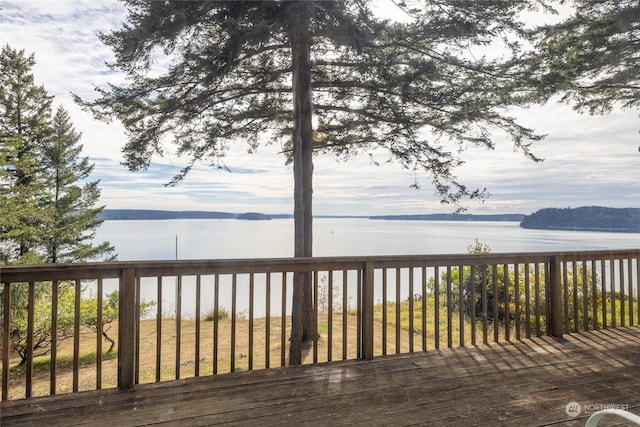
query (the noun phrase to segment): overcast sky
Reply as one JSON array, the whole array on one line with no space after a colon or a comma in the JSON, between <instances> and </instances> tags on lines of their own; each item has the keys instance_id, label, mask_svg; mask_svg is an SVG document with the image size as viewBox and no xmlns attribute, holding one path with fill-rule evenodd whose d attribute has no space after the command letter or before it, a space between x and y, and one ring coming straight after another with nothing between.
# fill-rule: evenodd
<instances>
[{"instance_id":1,"label":"overcast sky","mask_svg":"<svg viewBox=\"0 0 640 427\"><path fill-rule=\"evenodd\" d=\"M232 173L202 164L176 187L168 188L163 186L186 161L173 157L157 158L146 173L130 173L121 164L121 149L127 138L119 123L106 124L96 121L72 102L70 92L87 99L94 97L94 87L122 81L121 77L109 71L104 63L112 58L110 50L101 44L95 33L117 29L125 18L124 8L116 0L34 0L8 1L0 0L0 43L35 54L37 64L34 69L36 81L55 97L54 106L62 105L69 111L75 128L83 134L84 153L96 165L93 178L101 180L102 195L101 202L111 209L123 208L189 210L214 210L234 212L258 211L269 213L293 213L293 174L291 166L285 166L279 143L269 145L250 155L241 143L233 147L224 161ZM465 202L469 213L530 213L545 207L575 207L589 205L616 207L640 207L640 120L638 111L616 111L606 116L578 115L568 106L553 102L543 106L513 112L520 122L547 136L545 140L534 145L533 152L546 161L535 164L513 149L512 144L501 135L495 135L496 149L492 151L470 148L460 154L467 163L456 171L462 182L473 188L487 188L492 196L483 203ZM386 164L382 151L377 158L382 166L372 165L366 156L339 163L332 155L321 155L314 159L314 211L315 215L336 214L350 215L448 213L453 208L439 204L427 174L403 170L399 164ZM417 180L420 186L418 190L409 187Z\"/></svg>"}]
</instances>

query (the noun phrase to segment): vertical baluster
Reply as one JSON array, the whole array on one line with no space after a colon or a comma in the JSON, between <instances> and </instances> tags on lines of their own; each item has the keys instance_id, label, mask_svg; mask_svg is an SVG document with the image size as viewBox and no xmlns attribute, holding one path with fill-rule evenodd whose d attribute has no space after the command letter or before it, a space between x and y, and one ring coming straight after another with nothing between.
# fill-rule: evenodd
<instances>
[{"instance_id":1,"label":"vertical baluster","mask_svg":"<svg viewBox=\"0 0 640 427\"><path fill-rule=\"evenodd\" d=\"M57 388L57 353L58 341L57 337L58 323L59 281L53 281L52 284L51 319L51 340L50 363L50 394L55 396ZM98 346L101 346L101 327L99 327L97 336ZM101 359L99 356L97 360L98 364L98 367L101 367ZM98 326L101 326L101 318L98 316ZM98 311L99 316L102 311Z\"/></svg>"},{"instance_id":2,"label":"vertical baluster","mask_svg":"<svg viewBox=\"0 0 640 427\"><path fill-rule=\"evenodd\" d=\"M634 325L634 317L633 312L634 308L633 299L633 279L632 258L627 258L628 275L627 273L628 281L628 289L629 311L629 325L632 326Z\"/></svg>"},{"instance_id":3,"label":"vertical baluster","mask_svg":"<svg viewBox=\"0 0 640 427\"><path fill-rule=\"evenodd\" d=\"M570 297L569 299L568 274L568 263L565 261L560 263L562 270L563 296L562 295L564 306L563 304L564 310L563 318L564 320L564 332L569 334L570 330L570 320L571 318L569 310L569 305Z\"/></svg>"},{"instance_id":4,"label":"vertical baluster","mask_svg":"<svg viewBox=\"0 0 640 427\"><path fill-rule=\"evenodd\" d=\"M515 340L521 340L521 320L520 287L520 273L519 264L515 262L514 267L514 302L515 324Z\"/></svg>"},{"instance_id":5,"label":"vertical baluster","mask_svg":"<svg viewBox=\"0 0 640 427\"><path fill-rule=\"evenodd\" d=\"M287 300L286 296L287 280L287 273L283 271L282 276L282 293L281 314L282 318L281 331L281 366L285 366L286 358L286 321L287 323L286 312Z\"/></svg>"},{"instance_id":6,"label":"vertical baluster","mask_svg":"<svg viewBox=\"0 0 640 427\"><path fill-rule=\"evenodd\" d=\"M395 271L396 272L395 279L395 299L396 303L395 308L395 345L395 354L401 353L401 310L400 312L401 304L401 285L400 268L396 268Z\"/></svg>"},{"instance_id":7,"label":"vertical baluster","mask_svg":"<svg viewBox=\"0 0 640 427\"><path fill-rule=\"evenodd\" d=\"M459 299L459 308L458 306L459 314L459 346L464 347L465 345L465 327L464 329L465 317L464 291L464 268L461 264L458 268L458 279L459 283L458 287Z\"/></svg>"},{"instance_id":8,"label":"vertical baluster","mask_svg":"<svg viewBox=\"0 0 640 427\"><path fill-rule=\"evenodd\" d=\"M270 346L271 334L270 335L271 324L271 272L266 272L265 295L265 317L266 315L265 322L265 368L270 368Z\"/></svg>"},{"instance_id":9,"label":"vertical baluster","mask_svg":"<svg viewBox=\"0 0 640 427\"><path fill-rule=\"evenodd\" d=\"M452 274L451 265L447 265L446 272L446 296L447 304L446 302L447 312L447 347L452 347L452 292Z\"/></svg>"},{"instance_id":10,"label":"vertical baluster","mask_svg":"<svg viewBox=\"0 0 640 427\"><path fill-rule=\"evenodd\" d=\"M213 336L213 343L212 347L213 355L213 373L215 376L218 372L218 356L219 350L218 346L219 342L219 296L220 278L219 274L215 274L214 279L214 313Z\"/></svg>"},{"instance_id":11,"label":"vertical baluster","mask_svg":"<svg viewBox=\"0 0 640 427\"><path fill-rule=\"evenodd\" d=\"M474 347L477 343L476 332L476 293L476 272L477 266L473 265L470 265L469 273L470 291L470 313L471 317L470 321L471 325L471 343Z\"/></svg>"},{"instance_id":12,"label":"vertical baluster","mask_svg":"<svg viewBox=\"0 0 640 427\"><path fill-rule=\"evenodd\" d=\"M593 327L594 331L599 329L598 314L598 306L597 302L598 300L597 277L597 268L596 261L595 259L591 261L591 272L592 302L592 309Z\"/></svg>"},{"instance_id":13,"label":"vertical baluster","mask_svg":"<svg viewBox=\"0 0 640 427\"><path fill-rule=\"evenodd\" d=\"M196 377L200 376L200 360L201 338L201 276L197 274L196 279L196 284L195 307L195 353L194 376Z\"/></svg>"},{"instance_id":14,"label":"vertical baluster","mask_svg":"<svg viewBox=\"0 0 640 427\"><path fill-rule=\"evenodd\" d=\"M25 397L29 399L32 395L33 369L33 348L35 312L35 284L32 280L28 285L28 300L27 305L28 309L27 318L27 357L25 373L25 378L26 382L25 387ZM77 391L77 372L75 360L77 354L74 350L74 392ZM74 314L76 318L79 318L77 310ZM74 342L75 340L75 333L74 335Z\"/></svg>"},{"instance_id":15,"label":"vertical baluster","mask_svg":"<svg viewBox=\"0 0 640 427\"><path fill-rule=\"evenodd\" d=\"M422 314L421 318L422 336L422 351L425 352L427 351L427 292L427 268L422 266L421 294Z\"/></svg>"},{"instance_id":16,"label":"vertical baluster","mask_svg":"<svg viewBox=\"0 0 640 427\"><path fill-rule=\"evenodd\" d=\"M140 358L140 326L140 314L141 294L140 289L141 285L140 281L141 281L140 277L136 276L135 281L135 288L136 296L135 294L134 317L135 339L135 356L134 379L134 383L139 385Z\"/></svg>"},{"instance_id":17,"label":"vertical baluster","mask_svg":"<svg viewBox=\"0 0 640 427\"><path fill-rule=\"evenodd\" d=\"M524 276L525 284L524 282L525 290L525 335L527 339L531 339L531 323L530 319L531 313L530 283L530 269L531 267L529 263L525 263L524 266Z\"/></svg>"},{"instance_id":18,"label":"vertical baluster","mask_svg":"<svg viewBox=\"0 0 640 427\"><path fill-rule=\"evenodd\" d=\"M231 322L230 345L230 372L235 372L236 352L236 326L237 304L237 274L233 273L232 276L232 299Z\"/></svg>"},{"instance_id":19,"label":"vertical baluster","mask_svg":"<svg viewBox=\"0 0 640 427\"><path fill-rule=\"evenodd\" d=\"M540 272L539 263L535 263L534 268L534 300L535 322L535 326L536 336L541 336L540 313Z\"/></svg>"},{"instance_id":20,"label":"vertical baluster","mask_svg":"<svg viewBox=\"0 0 640 427\"><path fill-rule=\"evenodd\" d=\"M435 265L434 270L434 344L436 350L440 348L440 324L440 313L439 290L439 285L440 281L439 274L439 267Z\"/></svg>"},{"instance_id":21,"label":"vertical baluster","mask_svg":"<svg viewBox=\"0 0 640 427\"><path fill-rule=\"evenodd\" d=\"M509 265L505 263L503 266L503 273L504 305L505 303L504 310L505 339L508 343L510 340L510 303L509 280Z\"/></svg>"},{"instance_id":22,"label":"vertical baluster","mask_svg":"<svg viewBox=\"0 0 640 427\"><path fill-rule=\"evenodd\" d=\"M342 327L342 360L347 360L347 329L348 325L347 321L348 309L348 270L343 270L342 289Z\"/></svg>"},{"instance_id":23,"label":"vertical baluster","mask_svg":"<svg viewBox=\"0 0 640 427\"><path fill-rule=\"evenodd\" d=\"M363 345L362 338L364 329L362 312L363 308L363 288L365 285L363 278L364 274L363 269L359 269L357 272L356 300L356 321L358 332L357 334L356 345L357 358L364 358L363 349ZM367 279L373 283L373 276L375 270L371 269L371 273L372 277Z\"/></svg>"},{"instance_id":24,"label":"vertical baluster","mask_svg":"<svg viewBox=\"0 0 640 427\"><path fill-rule=\"evenodd\" d=\"M254 273L250 273L249 294L249 337L248 360L248 369L249 371L253 370L254 348L254 289L255 285L254 280Z\"/></svg>"},{"instance_id":25,"label":"vertical baluster","mask_svg":"<svg viewBox=\"0 0 640 427\"><path fill-rule=\"evenodd\" d=\"M615 277L615 259L609 260L610 274L611 301L611 325L613 328L617 328L616 309L616 299L615 282L616 284Z\"/></svg>"},{"instance_id":26,"label":"vertical baluster","mask_svg":"<svg viewBox=\"0 0 640 427\"><path fill-rule=\"evenodd\" d=\"M102 335L103 325L103 279L101 278L97 280L97 291L96 289L97 296L96 319L96 387L98 390L102 388L102 353L103 349L102 347L103 339ZM52 380L55 380L55 360L53 357L53 351L54 347L52 341L52 358L51 362L52 366ZM57 286L56 282L54 285L54 291ZM56 292L56 298L57 300L57 289ZM53 303L52 305L52 312L53 310ZM52 325L52 331L53 329L53 323Z\"/></svg>"},{"instance_id":27,"label":"vertical baluster","mask_svg":"<svg viewBox=\"0 0 640 427\"><path fill-rule=\"evenodd\" d=\"M619 278L620 294L620 326L624 327L626 323L625 294L625 276L624 261L622 257L618 261L619 274L620 280Z\"/></svg>"},{"instance_id":28,"label":"vertical baluster","mask_svg":"<svg viewBox=\"0 0 640 427\"><path fill-rule=\"evenodd\" d=\"M80 352L80 320L81 290L81 281L77 279L75 280L74 323L73 350L73 383L72 388L73 392L77 392L79 389L79 370L80 362L79 364Z\"/></svg>"},{"instance_id":29,"label":"vertical baluster","mask_svg":"<svg viewBox=\"0 0 640 427\"><path fill-rule=\"evenodd\" d=\"M319 272L314 270L313 276L314 300L314 316L313 314L314 325L313 329L316 334L318 338L320 337L319 328L319 314L320 316L319 307ZM313 339L313 364L318 363L318 339Z\"/></svg>"},{"instance_id":30,"label":"vertical baluster","mask_svg":"<svg viewBox=\"0 0 640 427\"><path fill-rule=\"evenodd\" d=\"M606 284L606 261L603 259L600 260L601 272L601 296L602 302L601 306L602 312L602 328L606 328L608 324L607 317L607 308L606 303L607 299Z\"/></svg>"},{"instance_id":31,"label":"vertical baluster","mask_svg":"<svg viewBox=\"0 0 640 427\"><path fill-rule=\"evenodd\" d=\"M175 329L176 346L175 349L175 380L180 379L181 357L181 330L182 296L182 275L178 275L176 278L175 291L176 310Z\"/></svg>"},{"instance_id":32,"label":"vertical baluster","mask_svg":"<svg viewBox=\"0 0 640 427\"><path fill-rule=\"evenodd\" d=\"M493 320L494 342L499 342L499 309L500 299L499 295L498 274L498 268L497 264L493 264L492 266L493 304Z\"/></svg>"},{"instance_id":33,"label":"vertical baluster","mask_svg":"<svg viewBox=\"0 0 640 427\"><path fill-rule=\"evenodd\" d=\"M482 286L481 290L482 298L482 305L483 327L483 343L486 344L488 343L488 294L487 265L482 265Z\"/></svg>"},{"instance_id":34,"label":"vertical baluster","mask_svg":"<svg viewBox=\"0 0 640 427\"><path fill-rule=\"evenodd\" d=\"M332 354L333 332L333 270L328 270L328 281L327 285L328 301L328 316L327 323L328 321L327 332L327 361L332 361Z\"/></svg>"},{"instance_id":35,"label":"vertical baluster","mask_svg":"<svg viewBox=\"0 0 640 427\"><path fill-rule=\"evenodd\" d=\"M9 340L11 304L11 292L12 284L4 282L3 285L3 307L2 330L2 400L8 400L8 389L9 367L9 362L10 340Z\"/></svg>"},{"instance_id":36,"label":"vertical baluster","mask_svg":"<svg viewBox=\"0 0 640 427\"><path fill-rule=\"evenodd\" d=\"M635 259L636 267L636 292L637 292L636 296L636 300L637 324L640 325L640 257L639 257Z\"/></svg>"},{"instance_id":37,"label":"vertical baluster","mask_svg":"<svg viewBox=\"0 0 640 427\"><path fill-rule=\"evenodd\" d=\"M161 382L162 362L162 323L163 291L164 277L156 277L157 296L156 294L157 302L156 327L156 382Z\"/></svg>"},{"instance_id":38,"label":"vertical baluster","mask_svg":"<svg viewBox=\"0 0 640 427\"><path fill-rule=\"evenodd\" d=\"M583 259L582 264L582 297L583 319L583 330L585 331L589 330L589 324L588 319L589 315L588 302L589 304L588 285L588 280L587 261Z\"/></svg>"},{"instance_id":39,"label":"vertical baluster","mask_svg":"<svg viewBox=\"0 0 640 427\"><path fill-rule=\"evenodd\" d=\"M573 328L573 332L578 332L579 328L579 309L578 286L578 280L579 274L577 268L577 261L573 259L572 263L573 297L573 322L574 326Z\"/></svg>"},{"instance_id":40,"label":"vertical baluster","mask_svg":"<svg viewBox=\"0 0 640 427\"><path fill-rule=\"evenodd\" d=\"M382 355L387 355L387 330L388 326L387 321L387 269L383 267L382 272L383 277L382 290Z\"/></svg>"},{"instance_id":41,"label":"vertical baluster","mask_svg":"<svg viewBox=\"0 0 640 427\"><path fill-rule=\"evenodd\" d=\"M414 352L414 312L414 268L410 267L409 270L409 296L408 300L409 308L409 317L408 319L409 323L408 327L409 339L409 352Z\"/></svg>"}]
</instances>

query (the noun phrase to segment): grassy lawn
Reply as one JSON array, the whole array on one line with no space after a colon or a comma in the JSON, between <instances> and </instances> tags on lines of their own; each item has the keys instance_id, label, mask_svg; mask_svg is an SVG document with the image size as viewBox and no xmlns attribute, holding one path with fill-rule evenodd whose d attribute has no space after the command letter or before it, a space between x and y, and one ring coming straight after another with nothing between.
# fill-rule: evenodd
<instances>
[{"instance_id":1,"label":"grassy lawn","mask_svg":"<svg viewBox=\"0 0 640 427\"><path fill-rule=\"evenodd\" d=\"M175 318L163 318L161 325L161 335L157 333L156 319L140 321L139 383L154 383L157 377L163 381L196 376L196 369L199 376L228 373L232 370L239 371L281 366L287 363L290 328L290 318L286 319L283 348L282 318L272 317L269 322L269 343L267 347L267 320L263 318L253 320L252 346L250 343L250 325L247 317L239 316L235 322L235 334L232 333L233 322L229 318L218 321L218 343L214 342L214 322L201 320L200 326L199 354L196 354L196 321L183 318L180 327L180 354L177 362L177 327ZM426 316L426 330L424 335L422 319L423 309L421 301L413 301L413 325L410 329L409 302L402 302L399 306L394 303L378 304L374 312L374 355L408 353L412 342L414 351L421 351L425 337L428 351L436 348L435 308L432 299L425 302ZM303 349L303 363L323 362L328 360L355 359L357 355L357 316L353 310L346 315L346 326L343 326L343 313L333 313L331 342L329 336L328 314L320 314L318 320L319 340ZM97 374L96 333L84 329L80 335L78 390L92 390L98 387ZM67 339L59 345L56 366L56 393L67 393L73 391L73 339ZM447 347L450 333L452 346L460 345L460 321L458 312L453 312L449 327L445 306L439 308L438 343L440 348ZM32 396L48 395L50 387L50 355L34 358ZM102 352L101 388L116 387L117 378L117 345L110 353ZM19 358L12 354L9 382L10 398L25 397L25 367L18 367ZM471 344L471 326L467 318L463 323L463 336L465 344ZM476 342L482 342L482 322L476 324ZM114 322L108 334L116 339L118 324ZM493 325L489 322L488 339L493 340ZM160 350L160 366L157 370L157 350L159 344ZM383 324L383 313L386 308L386 328ZM232 356L232 337L234 337L235 350ZM504 338L504 329L500 328L500 339ZM103 349L109 348L105 341ZM386 336L386 346L382 341Z\"/></svg>"}]
</instances>

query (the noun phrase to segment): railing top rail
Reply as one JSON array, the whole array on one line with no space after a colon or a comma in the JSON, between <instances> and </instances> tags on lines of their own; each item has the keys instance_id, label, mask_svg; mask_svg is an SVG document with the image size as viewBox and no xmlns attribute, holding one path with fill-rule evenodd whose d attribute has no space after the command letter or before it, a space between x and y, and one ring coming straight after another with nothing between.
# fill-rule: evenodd
<instances>
[{"instance_id":1,"label":"railing top rail","mask_svg":"<svg viewBox=\"0 0 640 427\"><path fill-rule=\"evenodd\" d=\"M69 264L11 265L0 265L0 283L24 282L28 281L120 278L123 270L135 269L138 277L181 275L286 272L328 270L350 270L361 269L366 263L376 268L404 268L425 266L503 264L548 262L554 257L560 261L571 261L631 258L640 258L640 249L623 249L621 250L609 250L515 253L463 254L372 256L342 257L282 258L150 261L100 262Z\"/></svg>"}]
</instances>

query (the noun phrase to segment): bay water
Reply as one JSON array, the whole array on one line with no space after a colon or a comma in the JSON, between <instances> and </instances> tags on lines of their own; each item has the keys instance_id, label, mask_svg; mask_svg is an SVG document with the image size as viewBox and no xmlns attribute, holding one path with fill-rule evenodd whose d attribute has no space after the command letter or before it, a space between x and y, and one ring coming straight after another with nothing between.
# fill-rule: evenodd
<instances>
[{"instance_id":1,"label":"bay water","mask_svg":"<svg viewBox=\"0 0 640 427\"><path fill-rule=\"evenodd\" d=\"M477 241L490 247L493 253L573 251L640 248L640 233L616 233L522 229L517 222L372 220L365 218L314 218L314 256L414 255L467 253L469 247ZM258 221L227 219L207 220L105 221L96 233L95 242L107 240L115 247L120 261L192 259L232 259L293 257L294 219L278 219L267 221ZM195 312L195 279L184 278L181 310L183 317L192 317ZM175 280L166 277L162 282L163 289L162 314L169 317L175 315ZM213 308L213 287L211 278L203 278L201 312L205 313ZM141 297L147 301L156 301L157 285L155 279L142 279L141 284ZM246 277L238 276L238 313L247 312ZM219 305L228 309L231 305L230 284L221 280L220 300ZM279 313L280 294L275 288L272 297L272 312ZM256 301L264 301L264 289L256 283ZM264 303L257 305L254 316L262 316L265 310ZM116 283L106 285L106 292L115 289ZM156 312L155 307L147 314L152 317ZM290 296L290 283L287 291Z\"/></svg>"},{"instance_id":2,"label":"bay water","mask_svg":"<svg viewBox=\"0 0 640 427\"><path fill-rule=\"evenodd\" d=\"M314 256L347 256L468 253L468 247L478 241L489 246L493 252L531 252L616 249L635 248L640 247L640 233L616 233L522 229L517 222L371 220L365 218L315 218L314 223ZM281 219L262 221L225 219L216 220L105 221L97 231L95 241L108 240L115 247L120 261L191 259L219 259L293 257L294 219Z\"/></svg>"}]
</instances>

